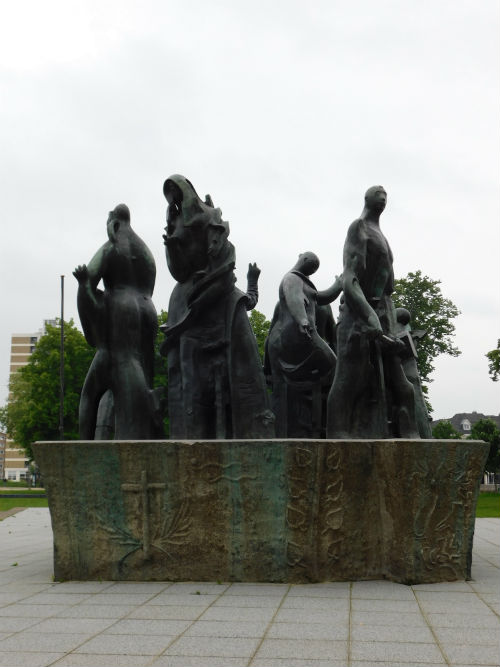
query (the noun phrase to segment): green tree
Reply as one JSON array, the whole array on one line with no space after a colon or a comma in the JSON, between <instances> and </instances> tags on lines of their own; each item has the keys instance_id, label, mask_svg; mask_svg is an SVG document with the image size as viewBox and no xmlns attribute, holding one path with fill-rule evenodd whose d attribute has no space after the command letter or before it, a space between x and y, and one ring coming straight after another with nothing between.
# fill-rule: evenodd
<instances>
[{"instance_id":1,"label":"green tree","mask_svg":"<svg viewBox=\"0 0 500 667\"><path fill-rule=\"evenodd\" d=\"M164 333L159 329L155 342L154 349L154 374L153 385L154 389L163 388L164 392L161 402L162 411L164 415L163 420L165 435L168 439L169 431L168 404L167 398L168 382L168 371L167 358L160 354L160 347L165 339ZM158 326L166 324L168 317L168 312L162 309L158 315Z\"/></svg>"},{"instance_id":2,"label":"green tree","mask_svg":"<svg viewBox=\"0 0 500 667\"><path fill-rule=\"evenodd\" d=\"M33 459L31 445L37 440L59 440L60 344L60 327L47 326L47 333L40 338L27 365L13 375L10 385L10 401L0 409L0 422L18 446L26 452L27 458ZM79 404L82 387L95 351L86 341L82 333L76 328L72 320L65 323L64 331L65 335L64 347L65 353L64 438L68 440L79 438L78 418ZM168 380L166 358L160 355L159 348L165 336L159 331L155 344L154 371L154 387L165 387L165 397ZM157 318L160 325L167 321L167 312L162 310ZM168 435L168 417L164 418L165 428Z\"/></svg>"},{"instance_id":3,"label":"green tree","mask_svg":"<svg viewBox=\"0 0 500 667\"><path fill-rule=\"evenodd\" d=\"M489 367L489 375L493 381L498 381L500 374L500 338L497 342L497 347L489 352L485 355L489 361L488 365Z\"/></svg>"},{"instance_id":4,"label":"green tree","mask_svg":"<svg viewBox=\"0 0 500 667\"><path fill-rule=\"evenodd\" d=\"M60 326L47 326L46 332L39 340L26 366L19 369L13 376L10 383L10 400L2 410L2 419L7 431L17 445L26 452L27 458L33 459L31 444L37 440L59 440L60 344ZM89 366L95 351L86 341L83 335L71 320L64 325L64 371L65 375L64 410L64 438L69 440L78 438L78 410L81 391Z\"/></svg>"},{"instance_id":5,"label":"green tree","mask_svg":"<svg viewBox=\"0 0 500 667\"><path fill-rule=\"evenodd\" d=\"M438 422L432 430L433 437L436 439L460 439L461 435L453 426L450 421L444 420Z\"/></svg>"},{"instance_id":6,"label":"green tree","mask_svg":"<svg viewBox=\"0 0 500 667\"><path fill-rule=\"evenodd\" d=\"M439 354L447 354L455 357L462 353L453 343L453 337L456 329L452 321L461 313L452 301L444 297L440 287L441 281L432 279L427 276L423 276L420 270L410 273L404 278L395 281L395 290L392 296L396 307L404 307L411 313L411 326L413 330L422 330L428 333L424 337L418 340L417 349L418 358L417 363L422 384L423 391L426 396L428 392L427 384L432 382L430 376L434 369L433 361Z\"/></svg>"},{"instance_id":7,"label":"green tree","mask_svg":"<svg viewBox=\"0 0 500 667\"><path fill-rule=\"evenodd\" d=\"M167 387L168 381L167 358L160 354L160 347L165 339L164 333L159 329L155 342L154 349L154 375L153 386L154 388L161 387ZM162 309L158 315L158 323L159 327L167 323L168 316L168 312Z\"/></svg>"},{"instance_id":8,"label":"green tree","mask_svg":"<svg viewBox=\"0 0 500 667\"><path fill-rule=\"evenodd\" d=\"M265 343L271 323L271 321L267 320L264 314L254 309L251 312L249 316L249 320L257 341L260 356L262 361L264 357Z\"/></svg>"},{"instance_id":9,"label":"green tree","mask_svg":"<svg viewBox=\"0 0 500 667\"><path fill-rule=\"evenodd\" d=\"M500 472L500 430L492 419L487 418L478 420L472 427L470 435L467 439L480 440L490 443L490 449L487 461L486 460L485 469L489 472Z\"/></svg>"}]
</instances>

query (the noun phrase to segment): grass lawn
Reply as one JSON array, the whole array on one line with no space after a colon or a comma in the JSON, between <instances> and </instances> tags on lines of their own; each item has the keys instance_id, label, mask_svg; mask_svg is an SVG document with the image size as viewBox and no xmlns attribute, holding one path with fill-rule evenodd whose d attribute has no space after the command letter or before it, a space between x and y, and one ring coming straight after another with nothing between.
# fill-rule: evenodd
<instances>
[{"instance_id":1,"label":"grass lawn","mask_svg":"<svg viewBox=\"0 0 500 667\"><path fill-rule=\"evenodd\" d=\"M15 507L48 507L47 498L2 498L0 494L0 511L5 511L11 509Z\"/></svg>"},{"instance_id":2,"label":"grass lawn","mask_svg":"<svg viewBox=\"0 0 500 667\"><path fill-rule=\"evenodd\" d=\"M476 514L477 517L493 517L500 518L500 493L490 492L479 493L477 505Z\"/></svg>"},{"instance_id":3,"label":"grass lawn","mask_svg":"<svg viewBox=\"0 0 500 667\"><path fill-rule=\"evenodd\" d=\"M500 518L500 493L489 492L479 493L476 514L477 517L495 517ZM0 492L0 511L4 511L16 507L48 507L47 498L3 498ZM40 493L40 491L33 491L33 493Z\"/></svg>"}]
</instances>

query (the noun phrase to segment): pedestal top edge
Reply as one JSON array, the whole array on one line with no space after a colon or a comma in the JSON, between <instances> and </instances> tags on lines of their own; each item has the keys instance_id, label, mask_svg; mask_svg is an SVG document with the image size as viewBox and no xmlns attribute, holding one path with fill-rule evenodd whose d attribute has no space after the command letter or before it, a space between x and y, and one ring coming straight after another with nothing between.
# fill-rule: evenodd
<instances>
[{"instance_id":1,"label":"pedestal top edge","mask_svg":"<svg viewBox=\"0 0 500 667\"><path fill-rule=\"evenodd\" d=\"M423 444L488 444L481 440L446 439L442 440L436 439L398 439L394 438L386 439L321 439L291 438L287 439L277 438L263 438L259 439L182 439L140 440L136 439L130 440L89 440L49 441L36 441L33 445L57 445L61 446L68 445L111 445L121 444L128 445L132 444L141 445L166 445L181 444L191 446L197 444L212 444L216 443L223 444L265 443L284 444L302 443L313 444L386 444L390 443L399 444L410 443L416 446Z\"/></svg>"}]
</instances>

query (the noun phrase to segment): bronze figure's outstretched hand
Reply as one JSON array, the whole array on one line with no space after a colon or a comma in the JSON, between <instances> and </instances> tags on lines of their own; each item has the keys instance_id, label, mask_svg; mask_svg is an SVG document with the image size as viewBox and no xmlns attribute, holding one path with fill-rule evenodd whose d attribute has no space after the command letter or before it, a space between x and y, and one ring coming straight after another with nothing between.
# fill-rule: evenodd
<instances>
[{"instance_id":1,"label":"bronze figure's outstretched hand","mask_svg":"<svg viewBox=\"0 0 500 667\"><path fill-rule=\"evenodd\" d=\"M84 264L77 266L73 272L74 276L80 284L87 282L89 275L87 266Z\"/></svg>"},{"instance_id":2,"label":"bronze figure's outstretched hand","mask_svg":"<svg viewBox=\"0 0 500 667\"><path fill-rule=\"evenodd\" d=\"M248 281L252 281L257 282L260 275L261 271L255 262L253 263L249 263L248 267L247 278Z\"/></svg>"}]
</instances>

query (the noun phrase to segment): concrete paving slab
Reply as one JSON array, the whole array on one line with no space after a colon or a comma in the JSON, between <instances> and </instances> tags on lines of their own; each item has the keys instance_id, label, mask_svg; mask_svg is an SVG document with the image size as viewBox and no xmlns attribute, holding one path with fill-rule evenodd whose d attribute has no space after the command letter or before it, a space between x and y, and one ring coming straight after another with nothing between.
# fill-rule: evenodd
<instances>
[{"instance_id":1,"label":"concrete paving slab","mask_svg":"<svg viewBox=\"0 0 500 667\"><path fill-rule=\"evenodd\" d=\"M304 639L327 640L338 640L347 641L349 636L349 627L346 621L337 624L327 623L311 623L307 622L307 618L304 618L302 623L278 622L273 623L268 632L266 637L270 639Z\"/></svg>"},{"instance_id":2,"label":"concrete paving slab","mask_svg":"<svg viewBox=\"0 0 500 667\"><path fill-rule=\"evenodd\" d=\"M154 667L240 667L244 664L246 664L246 659L242 662L241 658L217 657L181 656L165 656L159 658L153 663Z\"/></svg>"},{"instance_id":3,"label":"concrete paving slab","mask_svg":"<svg viewBox=\"0 0 500 667\"><path fill-rule=\"evenodd\" d=\"M268 623L275 616L276 612L275 608L243 607L239 607L236 613L233 607L211 606L200 615L200 620L207 621L233 621L235 620L249 622L257 622L262 621Z\"/></svg>"},{"instance_id":4,"label":"concrete paving slab","mask_svg":"<svg viewBox=\"0 0 500 667\"><path fill-rule=\"evenodd\" d=\"M152 605L164 605L187 606L207 606L216 601L219 596L210 594L201 594L189 593L183 594L169 593L168 590L151 598L150 603Z\"/></svg>"},{"instance_id":5,"label":"concrete paving slab","mask_svg":"<svg viewBox=\"0 0 500 667\"><path fill-rule=\"evenodd\" d=\"M71 608L66 605L61 604L31 605L33 604L24 605L16 603L0 608L0 619L3 617L36 617L45 618L53 616L60 613L65 613Z\"/></svg>"},{"instance_id":6,"label":"concrete paving slab","mask_svg":"<svg viewBox=\"0 0 500 667\"><path fill-rule=\"evenodd\" d=\"M126 618L128 619L122 619L114 623L105 630L104 634L149 635L163 635L176 636L184 632L187 628L191 626L192 622L188 620L143 620Z\"/></svg>"},{"instance_id":7,"label":"concrete paving slab","mask_svg":"<svg viewBox=\"0 0 500 667\"><path fill-rule=\"evenodd\" d=\"M340 661L347 661L348 647L347 641L337 641L306 639L265 639L259 649L255 657L256 659L265 658L300 659L313 661L330 659Z\"/></svg>"},{"instance_id":8,"label":"concrete paving slab","mask_svg":"<svg viewBox=\"0 0 500 667\"><path fill-rule=\"evenodd\" d=\"M368 581L364 582L352 582L352 599L372 599L391 600L414 601L414 597L413 590L407 586L391 582L377 581Z\"/></svg>"},{"instance_id":9,"label":"concrete paving slab","mask_svg":"<svg viewBox=\"0 0 500 667\"><path fill-rule=\"evenodd\" d=\"M190 594L192 595L196 594L207 595L219 595L228 590L231 584L199 582L177 582L167 585L169 595L186 595Z\"/></svg>"},{"instance_id":10,"label":"concrete paving slab","mask_svg":"<svg viewBox=\"0 0 500 667\"><path fill-rule=\"evenodd\" d=\"M410 613L386 612L376 610L374 611L357 611L353 610L351 614L351 622L353 626L357 624L365 626L372 626L376 628L379 626L391 626L395 628L395 632L399 632L399 628L410 627L427 627L426 621L420 610Z\"/></svg>"},{"instance_id":11,"label":"concrete paving slab","mask_svg":"<svg viewBox=\"0 0 500 667\"><path fill-rule=\"evenodd\" d=\"M214 600L214 606L220 606L238 608L240 607L271 608L277 609L281 601L280 597L275 595L269 596L259 595L261 596L224 596Z\"/></svg>"},{"instance_id":12,"label":"concrete paving slab","mask_svg":"<svg viewBox=\"0 0 500 667\"><path fill-rule=\"evenodd\" d=\"M419 608L416 600L380 599L382 598L375 599L371 598L367 599L363 598L353 598L351 603L353 611L370 611L374 612L378 611L382 612L405 613L417 612Z\"/></svg>"},{"instance_id":13,"label":"concrete paving slab","mask_svg":"<svg viewBox=\"0 0 500 667\"><path fill-rule=\"evenodd\" d=\"M446 661L439 647L433 643L414 643L392 642L364 642L352 641L351 654L353 660L370 660L374 663L381 661L391 662L396 661L411 663L415 661L432 663L437 664L446 664Z\"/></svg>"},{"instance_id":14,"label":"concrete paving slab","mask_svg":"<svg viewBox=\"0 0 500 667\"><path fill-rule=\"evenodd\" d=\"M28 649L32 652L42 653L47 652L68 652L76 649L90 638L91 634L59 633L39 633L29 629L15 634L11 634L8 638L0 642L0 652L17 652L21 649Z\"/></svg>"},{"instance_id":15,"label":"concrete paving slab","mask_svg":"<svg viewBox=\"0 0 500 667\"><path fill-rule=\"evenodd\" d=\"M350 667L436 667L436 663L422 662L417 662L411 661L410 663L406 662L392 661L389 662L385 661L380 661L376 662L370 661L362 661L354 660L350 662Z\"/></svg>"},{"instance_id":16,"label":"concrete paving slab","mask_svg":"<svg viewBox=\"0 0 500 667\"><path fill-rule=\"evenodd\" d=\"M251 638L201 637L191 637L183 636L172 643L165 653L166 655L189 656L250 658L254 653L259 643L259 639Z\"/></svg>"},{"instance_id":17,"label":"concrete paving slab","mask_svg":"<svg viewBox=\"0 0 500 667\"><path fill-rule=\"evenodd\" d=\"M174 636L140 635L122 635L102 634L89 640L77 648L74 652L88 654L88 653L105 654L140 655L158 655L164 651L175 638Z\"/></svg>"},{"instance_id":18,"label":"concrete paving slab","mask_svg":"<svg viewBox=\"0 0 500 667\"><path fill-rule=\"evenodd\" d=\"M345 667L346 663L345 660L340 661L334 660L314 660L312 663L310 659L301 660L303 659L296 659L264 658L259 658L251 662L252 667Z\"/></svg>"},{"instance_id":19,"label":"concrete paving slab","mask_svg":"<svg viewBox=\"0 0 500 667\"><path fill-rule=\"evenodd\" d=\"M135 656L100 654L76 654L72 653L53 663L53 667L145 667L151 664L151 656Z\"/></svg>"},{"instance_id":20,"label":"concrete paving slab","mask_svg":"<svg viewBox=\"0 0 500 667\"><path fill-rule=\"evenodd\" d=\"M350 582L332 582L330 583L304 584L291 586L288 592L288 597L308 597L349 598L351 586Z\"/></svg>"},{"instance_id":21,"label":"concrete paving slab","mask_svg":"<svg viewBox=\"0 0 500 667\"><path fill-rule=\"evenodd\" d=\"M333 597L334 598L315 596L317 597L301 596L287 596L282 605L281 609L286 609L297 608L305 611L308 610L324 610L325 612L334 611L340 611L347 612L349 608L349 599L344 597L339 598Z\"/></svg>"},{"instance_id":22,"label":"concrete paving slab","mask_svg":"<svg viewBox=\"0 0 500 667\"><path fill-rule=\"evenodd\" d=\"M57 659L65 656L63 653L43 653L33 652L22 649L15 653L10 652L2 653L0 651L0 667L47 667L52 666Z\"/></svg>"},{"instance_id":23,"label":"concrete paving slab","mask_svg":"<svg viewBox=\"0 0 500 667\"><path fill-rule=\"evenodd\" d=\"M287 593L291 586L280 584L257 584L235 583L228 587L225 593L226 596L266 596L270 597L275 596L282 597Z\"/></svg>"},{"instance_id":24,"label":"concrete paving slab","mask_svg":"<svg viewBox=\"0 0 500 667\"><path fill-rule=\"evenodd\" d=\"M500 633L495 637L489 628L473 628L468 627L464 628L434 628L435 635L442 644L449 644L475 646L486 646L490 645L497 646L500 658Z\"/></svg>"},{"instance_id":25,"label":"concrete paving slab","mask_svg":"<svg viewBox=\"0 0 500 667\"><path fill-rule=\"evenodd\" d=\"M112 626L117 622L113 619L100 619L70 618L67 617L63 618L52 618L46 619L29 628L31 632L42 633L84 633L90 636L102 632Z\"/></svg>"},{"instance_id":26,"label":"concrete paving slab","mask_svg":"<svg viewBox=\"0 0 500 667\"><path fill-rule=\"evenodd\" d=\"M330 610L320 609L312 610L308 609L306 615L300 607L292 608L280 608L274 618L275 622L280 622L301 623L306 621L310 624L317 623L328 623L333 626L346 623L349 619L349 612L345 610Z\"/></svg>"},{"instance_id":27,"label":"concrete paving slab","mask_svg":"<svg viewBox=\"0 0 500 667\"><path fill-rule=\"evenodd\" d=\"M188 630L185 632L185 636L201 636L224 637L231 638L235 637L250 638L258 638L262 637L266 630L268 622L264 621L232 620L217 621L213 620L198 620L190 626Z\"/></svg>"},{"instance_id":28,"label":"concrete paving slab","mask_svg":"<svg viewBox=\"0 0 500 667\"><path fill-rule=\"evenodd\" d=\"M386 641L391 642L416 643L434 643L434 637L429 627L424 626L396 627L392 625L380 625L374 626L357 624L352 626L351 631L351 637L352 641L382 642Z\"/></svg>"},{"instance_id":29,"label":"concrete paving slab","mask_svg":"<svg viewBox=\"0 0 500 667\"><path fill-rule=\"evenodd\" d=\"M133 612L137 608L133 605L78 605L57 613L53 615L56 617L68 618L113 619L118 620Z\"/></svg>"},{"instance_id":30,"label":"concrete paving slab","mask_svg":"<svg viewBox=\"0 0 500 667\"><path fill-rule=\"evenodd\" d=\"M458 630L467 628L478 629L485 628L490 629L499 628L499 616L489 610L481 614L468 614L454 613L452 608L451 612L443 613L435 613L427 614L426 617L431 627L435 629L442 628L454 628Z\"/></svg>"},{"instance_id":31,"label":"concrete paving slab","mask_svg":"<svg viewBox=\"0 0 500 667\"><path fill-rule=\"evenodd\" d=\"M468 664L473 665L484 665L498 667L500 660L500 646L482 646L480 649L477 644L468 646L451 644L443 644L443 651L448 660L450 665Z\"/></svg>"},{"instance_id":32,"label":"concrete paving slab","mask_svg":"<svg viewBox=\"0 0 500 667\"><path fill-rule=\"evenodd\" d=\"M128 615L128 618L132 619L185 620L189 620L193 621L201 616L206 608L198 606L154 605L146 605L134 608Z\"/></svg>"}]
</instances>

